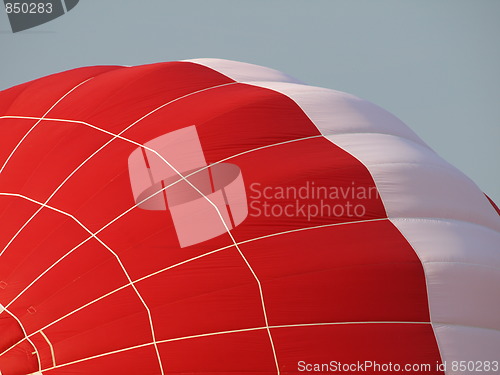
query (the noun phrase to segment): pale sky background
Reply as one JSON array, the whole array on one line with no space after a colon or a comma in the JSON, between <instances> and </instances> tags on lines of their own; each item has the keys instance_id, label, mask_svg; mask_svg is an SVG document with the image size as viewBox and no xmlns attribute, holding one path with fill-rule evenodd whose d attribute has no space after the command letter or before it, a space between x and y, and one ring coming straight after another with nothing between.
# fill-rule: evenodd
<instances>
[{"instance_id":1,"label":"pale sky background","mask_svg":"<svg viewBox=\"0 0 500 375\"><path fill-rule=\"evenodd\" d=\"M85 65L110 64L130 65L202 57L217 57L249 62L281 70L309 84L345 91L373 102L399 117L443 157L467 174L499 204L500 198L500 0L127 0L81 0L77 7L62 17L33 29L12 35L5 11L0 10L0 90L48 74Z\"/></svg>"}]
</instances>

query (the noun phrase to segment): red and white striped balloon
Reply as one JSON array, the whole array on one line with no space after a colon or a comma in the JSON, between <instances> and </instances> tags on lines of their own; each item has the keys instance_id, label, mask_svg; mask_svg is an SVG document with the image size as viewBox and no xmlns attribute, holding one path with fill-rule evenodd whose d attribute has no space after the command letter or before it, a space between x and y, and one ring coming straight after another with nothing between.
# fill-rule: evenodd
<instances>
[{"instance_id":1,"label":"red and white striped balloon","mask_svg":"<svg viewBox=\"0 0 500 375\"><path fill-rule=\"evenodd\" d=\"M475 373L454 368L454 361L473 361L497 374L500 357L500 218L497 208L468 177L442 159L400 120L375 105L346 93L305 85L278 71L244 63L211 58L131 67L111 66L86 67L52 75L0 92L0 374L62 374L268 374L331 373L340 370L370 374L397 372L444 374Z\"/></svg>"}]
</instances>

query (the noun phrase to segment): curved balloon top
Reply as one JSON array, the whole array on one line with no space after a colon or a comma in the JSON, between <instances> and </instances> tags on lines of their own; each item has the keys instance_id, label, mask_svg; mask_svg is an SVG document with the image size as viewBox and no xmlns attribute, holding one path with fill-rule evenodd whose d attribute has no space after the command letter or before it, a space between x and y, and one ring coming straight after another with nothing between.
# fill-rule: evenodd
<instances>
[{"instance_id":1,"label":"curved balloon top","mask_svg":"<svg viewBox=\"0 0 500 375\"><path fill-rule=\"evenodd\" d=\"M350 365L361 362L364 374L403 371L453 375L452 361L497 361L500 344L500 252L500 217L496 207L469 178L438 156L415 133L394 116L374 104L345 93L304 84L276 70L244 63L214 59L200 59L132 67L102 66L81 68L45 77L0 92L0 374L286 374L308 372L354 371Z\"/></svg>"}]
</instances>

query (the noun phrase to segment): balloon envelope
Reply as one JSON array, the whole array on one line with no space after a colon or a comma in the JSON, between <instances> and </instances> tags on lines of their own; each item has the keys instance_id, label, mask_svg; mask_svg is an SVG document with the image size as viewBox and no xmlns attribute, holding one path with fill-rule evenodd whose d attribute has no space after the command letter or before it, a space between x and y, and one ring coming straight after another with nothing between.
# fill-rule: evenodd
<instances>
[{"instance_id":1,"label":"balloon envelope","mask_svg":"<svg viewBox=\"0 0 500 375\"><path fill-rule=\"evenodd\" d=\"M373 104L343 92L308 86L276 70L213 58L130 67L104 66L81 68L49 76L0 92L0 374L288 374L306 372L354 371L351 365L362 363L364 373L386 373L411 364L413 373L444 373L443 361L497 361L500 344L500 252L500 221L497 209L471 180L442 159L400 120Z\"/></svg>"}]
</instances>

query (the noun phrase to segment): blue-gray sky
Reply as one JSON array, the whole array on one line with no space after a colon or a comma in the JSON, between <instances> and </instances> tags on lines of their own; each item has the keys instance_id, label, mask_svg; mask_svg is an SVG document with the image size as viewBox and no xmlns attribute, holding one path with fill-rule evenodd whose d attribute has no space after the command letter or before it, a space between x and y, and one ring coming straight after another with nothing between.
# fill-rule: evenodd
<instances>
[{"instance_id":1,"label":"blue-gray sky","mask_svg":"<svg viewBox=\"0 0 500 375\"><path fill-rule=\"evenodd\" d=\"M467 174L499 204L500 200L500 72L500 0L181 0L80 0L79 5L62 17L33 29L15 34L11 33L5 12L0 11L0 89L52 73L80 66L102 64L120 64L129 65L201 57L218 57L254 63L279 69L309 84L345 91L376 103L399 117L442 156Z\"/></svg>"}]
</instances>

